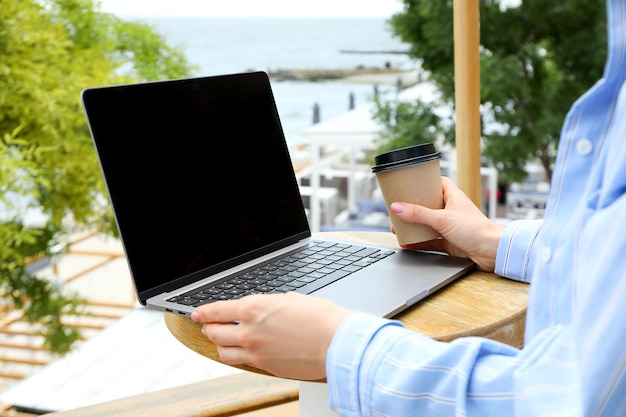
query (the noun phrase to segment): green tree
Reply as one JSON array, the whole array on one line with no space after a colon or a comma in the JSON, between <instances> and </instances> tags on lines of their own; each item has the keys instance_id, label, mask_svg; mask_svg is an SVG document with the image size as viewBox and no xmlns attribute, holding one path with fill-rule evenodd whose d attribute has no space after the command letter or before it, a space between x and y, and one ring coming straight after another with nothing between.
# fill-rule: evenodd
<instances>
[{"instance_id":1,"label":"green tree","mask_svg":"<svg viewBox=\"0 0 626 417\"><path fill-rule=\"evenodd\" d=\"M504 6L511 1L480 0L481 84L481 116L483 120L483 155L500 169L501 176L510 182L525 178L524 166L527 162L537 160L543 165L547 178L551 177L560 131L565 115L571 104L601 76L606 54L606 22L604 2L597 0L536 0L522 1L516 6ZM454 88L453 2L449 0L404 0L404 11L391 17L390 25L395 35L410 45L410 55L416 59L442 93L441 101L433 103L430 107L453 103ZM432 123L438 133L453 139L453 123ZM426 123L432 111L415 113ZM384 122L391 125L384 110L378 116ZM414 132L414 140L419 140L419 132Z\"/></svg>"},{"instance_id":2,"label":"green tree","mask_svg":"<svg viewBox=\"0 0 626 417\"><path fill-rule=\"evenodd\" d=\"M79 98L81 90L86 87L182 77L188 75L192 69L181 51L168 45L165 39L151 26L138 22L128 22L99 10L99 2L92 0L0 0L0 306L5 312L15 309L22 310L31 322L45 323L45 343L52 352L66 352L78 336L77 332L61 323L60 315L76 313L83 302L74 294L66 294L62 287L27 272L27 261L43 256L52 256L51 248L58 244L62 237L77 229L94 228L115 233L115 228L97 160ZM33 224L23 214L36 209L44 220Z\"/></svg>"}]
</instances>

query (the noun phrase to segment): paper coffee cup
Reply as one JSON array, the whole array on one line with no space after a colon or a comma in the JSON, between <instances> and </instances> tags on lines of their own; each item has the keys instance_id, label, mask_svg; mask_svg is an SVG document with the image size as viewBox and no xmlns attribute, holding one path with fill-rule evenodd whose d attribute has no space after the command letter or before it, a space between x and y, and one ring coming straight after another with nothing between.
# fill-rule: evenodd
<instances>
[{"instance_id":1,"label":"paper coffee cup","mask_svg":"<svg viewBox=\"0 0 626 417\"><path fill-rule=\"evenodd\" d=\"M429 143L398 149L381 154L375 157L375 164L372 168L384 199L397 237L398 243L402 245L422 242L434 239L441 235L428 225L406 222L391 213L390 206L393 202L405 202L419 204L434 209L443 208L443 198L441 182L440 160L441 154L437 152L434 145Z\"/></svg>"}]
</instances>

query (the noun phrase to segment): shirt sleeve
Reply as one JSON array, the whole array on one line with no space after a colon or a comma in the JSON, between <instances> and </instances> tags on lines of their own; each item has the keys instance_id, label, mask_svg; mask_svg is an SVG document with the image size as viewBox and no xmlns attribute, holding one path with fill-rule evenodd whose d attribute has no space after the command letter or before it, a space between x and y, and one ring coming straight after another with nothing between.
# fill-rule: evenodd
<instances>
[{"instance_id":1,"label":"shirt sleeve","mask_svg":"<svg viewBox=\"0 0 626 417\"><path fill-rule=\"evenodd\" d=\"M507 225L501 238L497 249L495 273L502 276L519 281L525 282L529 282L529 272L532 271L532 265L534 261L535 255L532 249L542 225L543 220L518 220L512 222Z\"/></svg>"},{"instance_id":2,"label":"shirt sleeve","mask_svg":"<svg viewBox=\"0 0 626 417\"><path fill-rule=\"evenodd\" d=\"M565 301L571 304L570 317L543 328L520 350L492 340L474 337L460 338L448 343L439 342L405 328L399 322L361 314L350 315L343 321L329 347L327 359L327 381L330 407L344 417L417 416L478 416L482 417L587 415L612 417L626 415L626 351L624 347L626 323L626 204L626 193L611 205L588 209L589 221L578 240L577 256L571 259L574 264L572 280L576 291Z\"/></svg>"},{"instance_id":3,"label":"shirt sleeve","mask_svg":"<svg viewBox=\"0 0 626 417\"><path fill-rule=\"evenodd\" d=\"M489 401L488 413L479 414L484 417L509 415L514 406L514 391L512 374L515 368L517 349L501 343L481 338L461 338L449 343L439 342L404 328L401 323L360 314L356 314L347 318L338 331L330 347L327 362L327 377L330 407L343 416L393 416L426 415L430 416L465 415L481 401Z\"/></svg>"}]
</instances>

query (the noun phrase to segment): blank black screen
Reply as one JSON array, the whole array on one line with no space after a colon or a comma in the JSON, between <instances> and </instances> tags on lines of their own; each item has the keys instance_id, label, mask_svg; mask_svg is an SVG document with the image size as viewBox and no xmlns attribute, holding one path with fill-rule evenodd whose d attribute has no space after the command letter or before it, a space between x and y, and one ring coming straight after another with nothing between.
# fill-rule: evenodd
<instances>
[{"instance_id":1,"label":"blank black screen","mask_svg":"<svg viewBox=\"0 0 626 417\"><path fill-rule=\"evenodd\" d=\"M248 260L271 249L275 242L309 235L309 229L267 75L262 72L86 89L82 98L136 287L142 302L175 281L190 281L201 274L214 273L231 266L235 260Z\"/></svg>"}]
</instances>

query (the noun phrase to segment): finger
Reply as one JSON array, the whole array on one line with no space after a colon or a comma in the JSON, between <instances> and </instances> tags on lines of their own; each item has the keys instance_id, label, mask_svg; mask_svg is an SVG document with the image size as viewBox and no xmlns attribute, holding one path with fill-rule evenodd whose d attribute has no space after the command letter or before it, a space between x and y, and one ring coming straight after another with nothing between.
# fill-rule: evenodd
<instances>
[{"instance_id":1,"label":"finger","mask_svg":"<svg viewBox=\"0 0 626 417\"><path fill-rule=\"evenodd\" d=\"M401 219L408 222L425 224L437 229L435 226L439 221L441 217L441 210L435 210L420 205L400 202L395 202L391 204L391 209L392 213Z\"/></svg>"},{"instance_id":2,"label":"finger","mask_svg":"<svg viewBox=\"0 0 626 417\"><path fill-rule=\"evenodd\" d=\"M227 301L219 301L207 304L196 308L191 315L192 320L203 323L231 323L239 320L238 313L238 300L229 300Z\"/></svg>"},{"instance_id":3,"label":"finger","mask_svg":"<svg viewBox=\"0 0 626 417\"><path fill-rule=\"evenodd\" d=\"M401 245L402 248L412 250L422 250L443 252L447 252L445 242L442 238L437 238L432 240L411 244Z\"/></svg>"},{"instance_id":4,"label":"finger","mask_svg":"<svg viewBox=\"0 0 626 417\"><path fill-rule=\"evenodd\" d=\"M248 364L247 359L247 352L244 348L236 346L223 346L217 345L217 351L219 356L222 363L230 365Z\"/></svg>"},{"instance_id":5,"label":"finger","mask_svg":"<svg viewBox=\"0 0 626 417\"><path fill-rule=\"evenodd\" d=\"M449 177L443 176L441 178L442 185L442 189L444 193L449 190L453 189L454 188L458 188L454 182Z\"/></svg>"},{"instance_id":6,"label":"finger","mask_svg":"<svg viewBox=\"0 0 626 417\"><path fill-rule=\"evenodd\" d=\"M202 333L215 344L219 346L239 346L240 344L236 334L238 327L235 323L229 323L225 324L219 323L205 323L202 327Z\"/></svg>"}]
</instances>

